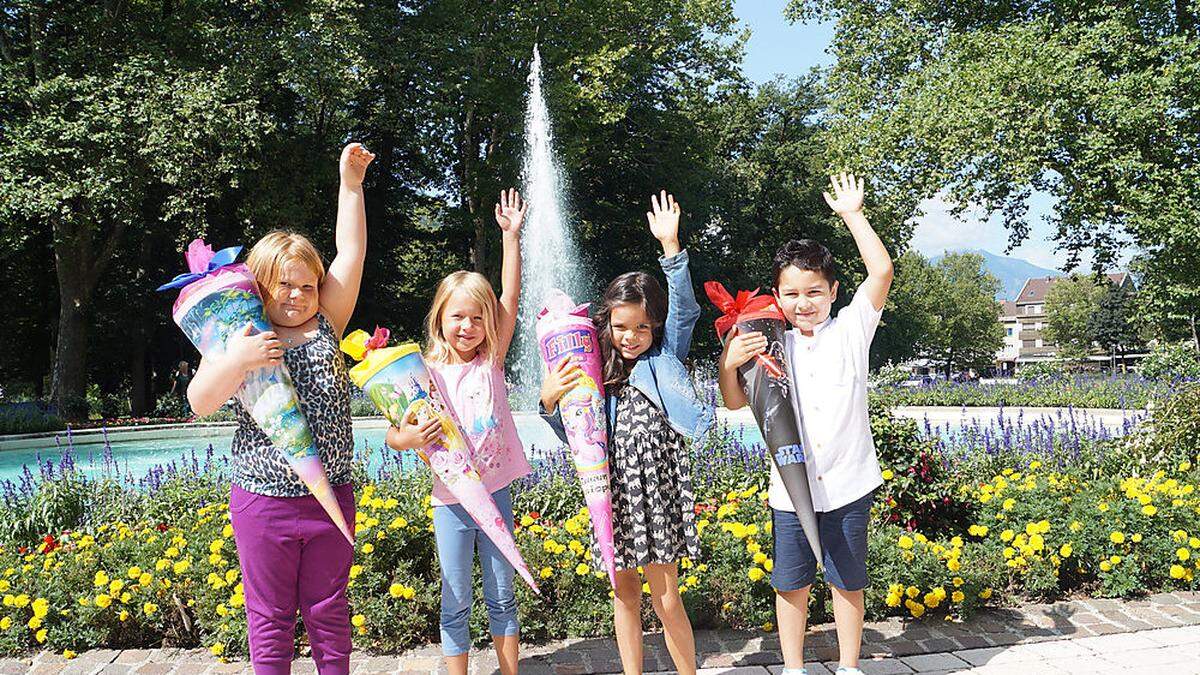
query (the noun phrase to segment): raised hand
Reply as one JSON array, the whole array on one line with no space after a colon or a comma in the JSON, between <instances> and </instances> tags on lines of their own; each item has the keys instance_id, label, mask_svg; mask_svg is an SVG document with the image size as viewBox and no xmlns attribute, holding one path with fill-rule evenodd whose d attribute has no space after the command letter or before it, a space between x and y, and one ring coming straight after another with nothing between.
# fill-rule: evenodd
<instances>
[{"instance_id":1,"label":"raised hand","mask_svg":"<svg viewBox=\"0 0 1200 675\"><path fill-rule=\"evenodd\" d=\"M669 242L678 243L678 233L681 209L675 198L664 190L659 195L650 197L652 210L646 213L647 219L653 236L665 246Z\"/></svg>"},{"instance_id":2,"label":"raised hand","mask_svg":"<svg viewBox=\"0 0 1200 675\"><path fill-rule=\"evenodd\" d=\"M822 193L826 202L833 211L839 215L843 216L847 214L862 211L864 200L864 184L862 178L856 178L853 173L841 172L840 174L831 176L830 180L833 196L828 191Z\"/></svg>"},{"instance_id":3,"label":"raised hand","mask_svg":"<svg viewBox=\"0 0 1200 675\"><path fill-rule=\"evenodd\" d=\"M342 183L350 187L356 187L361 186L367 168L376 156L367 150L361 143L350 143L343 148L339 161L339 173Z\"/></svg>"},{"instance_id":4,"label":"raised hand","mask_svg":"<svg viewBox=\"0 0 1200 675\"><path fill-rule=\"evenodd\" d=\"M523 201L516 189L511 189L500 192L500 200L495 207L495 217L498 224L503 233L517 235L520 230L529 207L528 203Z\"/></svg>"}]
</instances>

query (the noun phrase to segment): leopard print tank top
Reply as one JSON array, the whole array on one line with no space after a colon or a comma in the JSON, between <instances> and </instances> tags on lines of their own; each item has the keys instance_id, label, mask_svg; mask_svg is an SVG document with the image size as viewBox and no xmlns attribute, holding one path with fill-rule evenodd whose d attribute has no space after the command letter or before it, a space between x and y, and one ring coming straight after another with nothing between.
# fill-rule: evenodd
<instances>
[{"instance_id":1,"label":"leopard print tank top","mask_svg":"<svg viewBox=\"0 0 1200 675\"><path fill-rule=\"evenodd\" d=\"M283 358L297 390L300 407L310 426L326 474L333 487L351 481L351 467L354 445L350 404L350 382L344 359L339 350L336 336L331 325L322 314L318 314L318 334L305 344L285 350ZM299 497L308 495L309 491L242 405L235 400L231 402L238 424L232 443L232 481L249 492L276 497Z\"/></svg>"}]
</instances>

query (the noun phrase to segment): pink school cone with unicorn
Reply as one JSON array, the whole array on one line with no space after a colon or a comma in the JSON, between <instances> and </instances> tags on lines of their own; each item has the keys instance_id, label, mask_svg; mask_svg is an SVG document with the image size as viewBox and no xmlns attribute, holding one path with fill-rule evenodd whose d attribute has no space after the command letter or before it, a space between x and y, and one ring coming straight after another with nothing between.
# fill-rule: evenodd
<instances>
[{"instance_id":1,"label":"pink school cone with unicorn","mask_svg":"<svg viewBox=\"0 0 1200 675\"><path fill-rule=\"evenodd\" d=\"M340 349L361 362L350 369L350 377L367 395L390 423L397 426L410 415L422 422L435 418L441 421L442 440L417 451L420 456L530 587L537 593L538 588L498 508L483 482L475 464L469 443L429 374L418 347L414 342L386 348L389 331L377 328L374 337L361 330L346 335Z\"/></svg>"},{"instance_id":2,"label":"pink school cone with unicorn","mask_svg":"<svg viewBox=\"0 0 1200 675\"><path fill-rule=\"evenodd\" d=\"M588 304L577 305L562 291L555 289L551 293L546 306L538 315L536 330L540 353L547 368L555 367L564 357L573 356L580 364L583 374L572 389L561 397L559 406L573 461L582 486L596 541L611 584L615 588L615 560L611 490L609 480L604 383L597 331L587 312Z\"/></svg>"},{"instance_id":3,"label":"pink school cone with unicorn","mask_svg":"<svg viewBox=\"0 0 1200 675\"><path fill-rule=\"evenodd\" d=\"M254 278L246 266L234 262L241 250L240 246L227 248L215 253L202 239L193 240L185 254L190 271L159 287L160 291L175 288L181 289L172 311L173 319L204 357L216 358L225 353L227 341L235 332L243 330L249 322L257 333L272 330ZM281 364L248 372L235 396L308 488L349 542L353 544L354 539L324 470L310 428L300 408L295 388L286 366Z\"/></svg>"}]
</instances>

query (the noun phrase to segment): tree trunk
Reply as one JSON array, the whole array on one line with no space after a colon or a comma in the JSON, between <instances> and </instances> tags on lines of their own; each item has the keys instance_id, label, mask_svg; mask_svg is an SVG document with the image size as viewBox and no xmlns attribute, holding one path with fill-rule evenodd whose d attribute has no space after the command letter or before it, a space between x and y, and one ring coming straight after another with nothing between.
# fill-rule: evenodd
<instances>
[{"instance_id":1,"label":"tree trunk","mask_svg":"<svg viewBox=\"0 0 1200 675\"><path fill-rule=\"evenodd\" d=\"M1190 315L1190 327L1191 327L1193 343L1196 349L1200 352L1200 336L1197 331L1197 317L1195 313Z\"/></svg>"},{"instance_id":2,"label":"tree trunk","mask_svg":"<svg viewBox=\"0 0 1200 675\"><path fill-rule=\"evenodd\" d=\"M61 303L59 317L51 391L53 399L61 415L68 419L75 420L86 418L87 412L85 400L86 388L86 358L88 327L86 314L90 304L86 299L60 285Z\"/></svg>"}]
</instances>

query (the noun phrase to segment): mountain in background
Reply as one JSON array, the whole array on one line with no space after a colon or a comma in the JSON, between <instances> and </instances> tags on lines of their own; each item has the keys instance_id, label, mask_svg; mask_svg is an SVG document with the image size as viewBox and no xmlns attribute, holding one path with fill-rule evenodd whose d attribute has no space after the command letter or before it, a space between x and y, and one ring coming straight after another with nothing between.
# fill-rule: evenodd
<instances>
[{"instance_id":1,"label":"mountain in background","mask_svg":"<svg viewBox=\"0 0 1200 675\"><path fill-rule=\"evenodd\" d=\"M1016 298L1027 279L1037 277L1052 277L1063 276L1060 272L1035 265L1022 259L997 255L981 249L966 249L953 252L960 253L971 253L983 256L986 270L1001 281L1001 291L997 298L1011 300ZM937 263L945 254L939 254L932 258L930 262Z\"/></svg>"}]
</instances>

